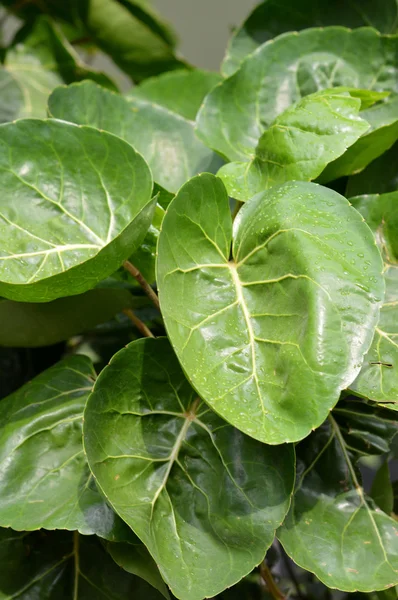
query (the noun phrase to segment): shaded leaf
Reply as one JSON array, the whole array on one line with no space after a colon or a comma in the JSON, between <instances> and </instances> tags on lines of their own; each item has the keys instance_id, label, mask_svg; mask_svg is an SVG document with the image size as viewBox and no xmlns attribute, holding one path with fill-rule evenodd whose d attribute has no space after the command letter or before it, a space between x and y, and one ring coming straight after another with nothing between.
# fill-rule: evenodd
<instances>
[{"instance_id":1,"label":"shaded leaf","mask_svg":"<svg viewBox=\"0 0 398 600\"><path fill-rule=\"evenodd\" d=\"M114 94L89 82L56 89L49 98L49 111L52 116L79 124L88 125L114 133L128 142L142 154L149 164L155 181L167 191L174 193L192 176L203 171L211 170L220 166L214 154L196 137L192 123L163 107L155 105L145 100L135 99L128 100L122 96Z\"/></svg>"},{"instance_id":2,"label":"shaded leaf","mask_svg":"<svg viewBox=\"0 0 398 600\"><path fill-rule=\"evenodd\" d=\"M317 26L342 25L353 28L369 25L379 30L383 33L395 33L398 28L398 6L396 0L380 0L376 3L372 0L354 0L348 3L343 0L336 0L329 2L322 0L303 0L299 3L295 0L266 0L254 8L252 12L244 22L234 33L229 43L226 55L222 67L224 75L229 76L237 69L244 58L256 50L259 45L284 32L295 31Z\"/></svg>"},{"instance_id":3,"label":"shaded leaf","mask_svg":"<svg viewBox=\"0 0 398 600\"><path fill-rule=\"evenodd\" d=\"M202 398L224 418L246 433L266 443L274 444L301 439L322 422L338 399L340 391L355 378L372 338L383 294L382 263L370 230L345 199L332 190L304 182L289 183L255 196L242 207L232 227L227 193L221 181L213 176L205 174L191 180L180 191L170 205L164 219L158 245L157 277L162 311L168 334L182 366Z\"/></svg>"},{"instance_id":4,"label":"shaded leaf","mask_svg":"<svg viewBox=\"0 0 398 600\"><path fill-rule=\"evenodd\" d=\"M398 581L398 528L396 522L376 507L372 500L365 495L338 424L331 416L329 421L297 446L297 467L298 477L290 511L283 525L278 531L278 537L289 556L301 567L314 573L326 586L350 592L357 590L367 592L396 585Z\"/></svg>"},{"instance_id":5,"label":"shaded leaf","mask_svg":"<svg viewBox=\"0 0 398 600\"><path fill-rule=\"evenodd\" d=\"M377 471L372 484L370 495L381 510L390 515L393 511L394 501L394 496L390 476L388 461L384 461Z\"/></svg>"},{"instance_id":6,"label":"shaded leaf","mask_svg":"<svg viewBox=\"0 0 398 600\"><path fill-rule=\"evenodd\" d=\"M246 155L254 150L262 134L283 111L303 97L319 90L342 86L380 91L398 91L398 64L396 60L398 49L398 36L383 36L370 27L351 30L340 27L311 29L285 34L263 45L243 62L239 70L209 93L198 115L198 134L209 147L232 160L247 160Z\"/></svg>"},{"instance_id":7,"label":"shaded leaf","mask_svg":"<svg viewBox=\"0 0 398 600\"><path fill-rule=\"evenodd\" d=\"M347 148L356 142L369 128L369 124L358 116L361 103L360 99L351 97L348 92L320 91L305 97L295 105L283 112L261 136L255 151L255 157L249 162L231 162L222 167L218 174L223 181L230 196L243 201L248 200L256 194L274 186L293 180L309 181L321 174L327 164L334 160L337 156L345 156Z\"/></svg>"},{"instance_id":8,"label":"shaded leaf","mask_svg":"<svg viewBox=\"0 0 398 600\"><path fill-rule=\"evenodd\" d=\"M190 120L194 120L204 98L216 84L220 82L222 78L220 74L196 69L194 70L181 70L165 73L157 77L151 78L145 81L130 91L129 96L135 98L140 98L153 102L181 115L185 118Z\"/></svg>"},{"instance_id":9,"label":"shaded leaf","mask_svg":"<svg viewBox=\"0 0 398 600\"><path fill-rule=\"evenodd\" d=\"M358 174L350 177L348 181L346 193L346 197L353 197L357 195L368 194L380 194L394 191L398 191L398 143L395 143L388 151L370 164L365 170Z\"/></svg>"},{"instance_id":10,"label":"shaded leaf","mask_svg":"<svg viewBox=\"0 0 398 600\"><path fill-rule=\"evenodd\" d=\"M3 191L0 202L1 221L0 294L10 299L26 301L46 301L86 291L116 270L141 243L150 224L156 200L151 199L152 183L150 171L142 157L123 141L107 133L58 121L22 120L0 126L0 181Z\"/></svg>"},{"instance_id":11,"label":"shaded leaf","mask_svg":"<svg viewBox=\"0 0 398 600\"><path fill-rule=\"evenodd\" d=\"M158 204L156 207L152 223L141 245L130 258L131 262L137 267L148 282L152 284L156 278L155 268L156 258L156 249L162 222L166 211Z\"/></svg>"},{"instance_id":12,"label":"shaded leaf","mask_svg":"<svg viewBox=\"0 0 398 600\"><path fill-rule=\"evenodd\" d=\"M4 69L0 69L0 87L1 91L0 100L0 123L2 123L16 119L23 109L22 109L24 101L23 94L21 89L11 74Z\"/></svg>"},{"instance_id":13,"label":"shaded leaf","mask_svg":"<svg viewBox=\"0 0 398 600\"><path fill-rule=\"evenodd\" d=\"M161 574L176 596L184 600L195 600L214 595L238 581L260 563L273 540L276 527L283 519L289 504L294 475L294 449L290 446L275 448L260 444L236 430L216 416L197 396L187 381L167 339L146 339L137 340L116 354L101 374L87 405L84 417L84 443L90 466L100 487L115 509L146 545L159 567Z\"/></svg>"}]
</instances>

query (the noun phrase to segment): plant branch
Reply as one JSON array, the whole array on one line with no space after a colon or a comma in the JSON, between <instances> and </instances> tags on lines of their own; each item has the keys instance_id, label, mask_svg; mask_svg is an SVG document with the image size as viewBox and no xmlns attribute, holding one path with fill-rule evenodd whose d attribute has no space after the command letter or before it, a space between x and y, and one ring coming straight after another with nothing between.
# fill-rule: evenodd
<instances>
[{"instance_id":1,"label":"plant branch","mask_svg":"<svg viewBox=\"0 0 398 600\"><path fill-rule=\"evenodd\" d=\"M267 564L263 561L260 565L260 574L268 589L272 597L276 600L286 600L285 596L280 590L277 585Z\"/></svg>"},{"instance_id":2,"label":"plant branch","mask_svg":"<svg viewBox=\"0 0 398 600\"><path fill-rule=\"evenodd\" d=\"M79 578L80 574L79 551L79 532L74 530L73 539L73 543L74 565L75 569L74 582L74 587L73 600L77 600L78 598Z\"/></svg>"},{"instance_id":3,"label":"plant branch","mask_svg":"<svg viewBox=\"0 0 398 600\"><path fill-rule=\"evenodd\" d=\"M137 317L131 309L125 309L123 312L131 321L134 325L144 336L145 337L150 337L154 338L155 337L148 327Z\"/></svg>"},{"instance_id":4,"label":"plant branch","mask_svg":"<svg viewBox=\"0 0 398 600\"><path fill-rule=\"evenodd\" d=\"M140 284L144 291L154 304L158 310L160 310L160 306L158 297L152 288L145 279L141 273L131 262L127 260L123 264L123 266L127 272L129 272L137 281Z\"/></svg>"}]
</instances>

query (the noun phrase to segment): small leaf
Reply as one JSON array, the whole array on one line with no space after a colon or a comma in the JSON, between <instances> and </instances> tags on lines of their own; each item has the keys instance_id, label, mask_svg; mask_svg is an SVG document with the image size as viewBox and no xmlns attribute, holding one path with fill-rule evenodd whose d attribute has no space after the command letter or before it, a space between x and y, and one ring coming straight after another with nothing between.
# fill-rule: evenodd
<instances>
[{"instance_id":1,"label":"small leaf","mask_svg":"<svg viewBox=\"0 0 398 600\"><path fill-rule=\"evenodd\" d=\"M90 82L56 89L49 98L49 111L52 116L79 124L89 125L115 134L134 146L146 159L151 169L155 181L167 191L174 193L192 176L204 171L217 169L221 164L212 152L196 137L192 123L162 107L145 100L137 99L128 100L122 96L114 94Z\"/></svg>"},{"instance_id":2,"label":"small leaf","mask_svg":"<svg viewBox=\"0 0 398 600\"><path fill-rule=\"evenodd\" d=\"M19 530L48 529L60 529L77 530L84 534L96 534L112 541L130 539L129 530L107 505L97 489L83 453L82 436L82 420L84 408L95 379L95 373L90 360L83 356L74 356L58 363L0 402L0 420L2 424L0 435L0 526Z\"/></svg>"},{"instance_id":3,"label":"small leaf","mask_svg":"<svg viewBox=\"0 0 398 600\"><path fill-rule=\"evenodd\" d=\"M371 233L361 217L341 195L315 184L300 182L286 184L255 196L242 207L232 228L228 197L222 182L212 175L205 174L191 180L181 189L167 210L158 244L157 278L161 308L168 334L182 366L200 395L218 414L246 433L266 443L276 444L300 439L322 423L344 388L355 378L372 338L383 294L382 262Z\"/></svg>"},{"instance_id":4,"label":"small leaf","mask_svg":"<svg viewBox=\"0 0 398 600\"><path fill-rule=\"evenodd\" d=\"M152 183L150 171L143 158L122 140L107 133L58 121L23 120L0 126L0 181L3 191L0 201L0 294L9 299L40 302L84 292L115 271L134 251L142 241L150 224L156 200L151 198Z\"/></svg>"},{"instance_id":5,"label":"small leaf","mask_svg":"<svg viewBox=\"0 0 398 600\"><path fill-rule=\"evenodd\" d=\"M84 443L90 466L100 487L114 508L145 544L159 567L161 574L176 596L184 600L198 600L215 595L238 581L260 563L273 540L275 529L283 519L289 505L294 476L294 451L292 446L271 447L261 444L242 434L220 419L198 398L186 379L167 339L140 339L116 354L101 374L87 405L84 418Z\"/></svg>"},{"instance_id":6,"label":"small leaf","mask_svg":"<svg viewBox=\"0 0 398 600\"><path fill-rule=\"evenodd\" d=\"M288 555L301 567L314 573L326 586L349 592L358 590L364 592L386 588L398 584L398 528L396 522L375 506L372 500L365 495L338 424L331 416L329 421L297 446L297 467L298 477L290 511L283 525L278 531L278 537Z\"/></svg>"},{"instance_id":7,"label":"small leaf","mask_svg":"<svg viewBox=\"0 0 398 600\"><path fill-rule=\"evenodd\" d=\"M194 120L204 98L216 84L220 82L222 78L218 73L199 70L181 70L169 72L147 80L132 89L128 97L144 99L164 107L171 111L179 114L186 119L190 120Z\"/></svg>"},{"instance_id":8,"label":"small leaf","mask_svg":"<svg viewBox=\"0 0 398 600\"><path fill-rule=\"evenodd\" d=\"M359 196L349 200L353 205L363 216L375 235L384 260L384 275L386 286L386 295L372 344L365 358L362 369L357 378L349 387L353 392L377 402L389 409L398 410L398 213L397 209L398 201L398 192L388 194Z\"/></svg>"},{"instance_id":9,"label":"small leaf","mask_svg":"<svg viewBox=\"0 0 398 600\"><path fill-rule=\"evenodd\" d=\"M243 62L238 71L213 89L207 96L197 118L198 135L208 146L223 156L236 161L247 160L247 154L254 150L262 134L281 113L303 97L321 90L340 86L391 92L398 91L398 65L395 59L398 49L398 36L383 36L370 27L351 30L341 27L311 29L285 34L261 46Z\"/></svg>"},{"instance_id":10,"label":"small leaf","mask_svg":"<svg viewBox=\"0 0 398 600\"><path fill-rule=\"evenodd\" d=\"M384 33L396 33L398 23L398 7L395 0L378 0L377 4L372 0L354 0L348 3L344 0L334 0L330 2L323 0L301 0L299 4L296 0L266 0L256 7L240 27L236 29L229 43L226 55L222 67L223 74L229 76L233 74L247 55L253 53L257 47L272 38L286 32L295 31L317 26L341 25L352 28L368 25L374 27Z\"/></svg>"},{"instance_id":11,"label":"small leaf","mask_svg":"<svg viewBox=\"0 0 398 600\"><path fill-rule=\"evenodd\" d=\"M386 193L398 190L398 143L395 143L387 152L374 161L362 172L349 178L347 186L346 195L348 198L365 194L378 194Z\"/></svg>"},{"instance_id":12,"label":"small leaf","mask_svg":"<svg viewBox=\"0 0 398 600\"><path fill-rule=\"evenodd\" d=\"M255 150L255 156L250 163L234 162L223 166L218 174L223 181L231 197L244 201L269 188L293 180L312 180L322 173L326 165L338 156L345 156L347 148L356 142L361 135L367 131L369 124L358 116L361 101L345 92L329 90L309 95L280 115L271 126L263 133Z\"/></svg>"},{"instance_id":13,"label":"small leaf","mask_svg":"<svg viewBox=\"0 0 398 600\"><path fill-rule=\"evenodd\" d=\"M390 476L388 461L384 461L377 471L375 475L370 493L370 495L379 508L389 515L393 512L394 502L394 496Z\"/></svg>"}]
</instances>

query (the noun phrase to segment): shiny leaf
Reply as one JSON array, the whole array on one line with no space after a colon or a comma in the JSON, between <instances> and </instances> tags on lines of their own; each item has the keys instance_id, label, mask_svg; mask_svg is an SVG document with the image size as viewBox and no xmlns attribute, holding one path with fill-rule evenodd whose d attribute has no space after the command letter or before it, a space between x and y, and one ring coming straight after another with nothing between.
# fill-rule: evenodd
<instances>
[{"instance_id":1,"label":"shiny leaf","mask_svg":"<svg viewBox=\"0 0 398 600\"><path fill-rule=\"evenodd\" d=\"M393 145L391 149L370 164L365 170L358 174L350 177L348 181L346 193L347 198L365 194L380 194L394 191L398 191L398 142Z\"/></svg>"},{"instance_id":2,"label":"shiny leaf","mask_svg":"<svg viewBox=\"0 0 398 600\"><path fill-rule=\"evenodd\" d=\"M244 435L220 419L198 398L186 379L168 341L164 339L140 339L117 353L101 374L86 407L84 418L84 443L90 466L101 489L119 515L127 522L148 548L174 595L183 600L196 600L215 595L238 581L260 563L273 540L275 529L282 520L289 505L294 475L294 452L292 446L270 447L259 443Z\"/></svg>"},{"instance_id":3,"label":"shiny leaf","mask_svg":"<svg viewBox=\"0 0 398 600\"><path fill-rule=\"evenodd\" d=\"M398 524L378 508L364 492L339 427L333 417L297 447L297 467L298 477L290 511L283 525L278 531L278 536L286 552L301 567L314 573L326 586L350 592L357 590L364 592L387 588L398 583Z\"/></svg>"},{"instance_id":4,"label":"shiny leaf","mask_svg":"<svg viewBox=\"0 0 398 600\"><path fill-rule=\"evenodd\" d=\"M351 97L348 92L319 91L306 97L282 113L269 128L263 133L255 150L255 157L249 162L233 162L222 167L218 174L223 181L231 197L244 201L269 188L293 180L309 181L321 174L327 164L337 157L345 154L346 149L357 141L360 136L368 130L369 124L358 115L361 103L360 99Z\"/></svg>"},{"instance_id":5,"label":"shiny leaf","mask_svg":"<svg viewBox=\"0 0 398 600\"><path fill-rule=\"evenodd\" d=\"M383 296L382 262L371 233L361 217L342 196L331 190L309 183L291 183L257 195L243 206L234 222L233 229L227 194L221 180L206 174L193 179L182 188L170 205L164 219L158 245L157 278L162 312L170 339L182 365L201 397L225 419L246 433L264 442L274 444L301 439L322 422L338 399L340 391L355 379L372 338Z\"/></svg>"},{"instance_id":6,"label":"shiny leaf","mask_svg":"<svg viewBox=\"0 0 398 600\"><path fill-rule=\"evenodd\" d=\"M344 0L334 0L330 2L323 0L301 0L298 4L297 0L266 0L255 8L242 25L235 32L229 43L226 55L222 67L223 74L228 76L234 73L244 58L256 50L259 45L282 33L301 30L311 27L320 26L341 25L354 28L367 25L374 27L384 33L395 33L398 29L398 5L396 0L380 0L376 3L372 0L353 0L348 3Z\"/></svg>"},{"instance_id":7,"label":"shiny leaf","mask_svg":"<svg viewBox=\"0 0 398 600\"><path fill-rule=\"evenodd\" d=\"M150 172L144 160L125 142L107 133L58 121L23 120L0 126L0 183L3 191L0 201L0 294L10 299L26 301L49 301L61 296L72 295L86 291L116 270L141 243L151 222L155 201L151 199L152 182Z\"/></svg>"},{"instance_id":8,"label":"shiny leaf","mask_svg":"<svg viewBox=\"0 0 398 600\"><path fill-rule=\"evenodd\" d=\"M331 27L322 29L316 28L283 35L263 45L245 60L237 72L211 91L198 115L198 134L209 147L232 160L246 160L247 153L255 148L261 135L283 111L303 97L319 90L342 86L380 91L398 91L398 64L396 58L398 51L398 36L383 36L371 28L361 28L352 31L341 27Z\"/></svg>"},{"instance_id":9,"label":"shiny leaf","mask_svg":"<svg viewBox=\"0 0 398 600\"><path fill-rule=\"evenodd\" d=\"M192 176L203 171L211 170L216 160L214 153L204 146L196 136L191 122L171 112L163 107L155 105L148 101L139 99L128 100L122 96L114 94L90 82L56 89L49 99L49 111L52 116L75 123L93 126L114 133L134 146L146 159L151 169L155 181L166 190L174 193Z\"/></svg>"}]
</instances>

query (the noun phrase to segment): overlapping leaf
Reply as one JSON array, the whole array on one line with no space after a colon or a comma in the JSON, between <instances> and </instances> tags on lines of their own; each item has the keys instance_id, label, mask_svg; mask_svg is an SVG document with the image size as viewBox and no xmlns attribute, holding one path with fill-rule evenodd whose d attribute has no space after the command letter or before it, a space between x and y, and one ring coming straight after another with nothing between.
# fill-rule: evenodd
<instances>
[{"instance_id":1,"label":"overlapping leaf","mask_svg":"<svg viewBox=\"0 0 398 600\"><path fill-rule=\"evenodd\" d=\"M353 28L368 25L374 27L384 33L395 33L398 28L398 6L396 0L380 0L376 3L372 0L355 0L348 3L344 0L335 0L331 2L324 0L303 0L299 3L295 0L266 0L255 8L245 21L234 33L229 43L226 55L222 67L223 73L228 76L232 75L246 56L256 50L259 45L284 32L295 31L317 26L341 25Z\"/></svg>"},{"instance_id":2,"label":"overlapping leaf","mask_svg":"<svg viewBox=\"0 0 398 600\"><path fill-rule=\"evenodd\" d=\"M365 170L358 174L350 177L348 181L346 193L347 197L351 197L366 194L381 194L394 191L398 191L398 143L395 143L391 149L370 164Z\"/></svg>"},{"instance_id":3,"label":"overlapping leaf","mask_svg":"<svg viewBox=\"0 0 398 600\"><path fill-rule=\"evenodd\" d=\"M121 96L116 95L90 82L79 84L55 90L49 100L49 111L55 117L80 124L90 125L116 134L134 146L146 159L152 171L154 180L169 192L176 192L191 176L204 171L213 170L220 165L213 152L203 145L194 132L193 123L170 111L163 107L153 104L147 100L135 99L128 100Z\"/></svg>"},{"instance_id":4,"label":"overlapping leaf","mask_svg":"<svg viewBox=\"0 0 398 600\"><path fill-rule=\"evenodd\" d=\"M247 160L246 156L252 152L265 129L270 126L277 116L302 97L322 89L344 86L381 91L398 91L398 36L383 36L370 27L351 30L341 27L329 27L324 29L316 28L283 35L263 45L245 60L237 72L218 86L206 97L204 105L198 115L198 134L207 145L231 160Z\"/></svg>"},{"instance_id":5,"label":"overlapping leaf","mask_svg":"<svg viewBox=\"0 0 398 600\"><path fill-rule=\"evenodd\" d=\"M349 199L355 207L363 216L375 235L384 260L384 274L386 285L386 297L380 314L380 318L371 347L365 358L361 372L350 387L352 391L382 404L387 408L398 411L398 191L389 194L361 196Z\"/></svg>"},{"instance_id":6,"label":"overlapping leaf","mask_svg":"<svg viewBox=\"0 0 398 600\"><path fill-rule=\"evenodd\" d=\"M345 154L346 149L357 141L369 128L369 124L358 115L362 100L350 96L349 92L329 90L309 95L292 107L283 112L261 136L255 151L255 157L249 162L232 162L222 167L218 174L223 181L231 197L244 201L269 188L293 180L312 180L322 173L326 165ZM398 135L398 120L395 134Z\"/></svg>"},{"instance_id":7,"label":"overlapping leaf","mask_svg":"<svg viewBox=\"0 0 398 600\"><path fill-rule=\"evenodd\" d=\"M156 251L157 243L165 211L160 205L157 205L151 225L141 245L130 258L132 262L140 271L146 280L151 283L155 282L156 276L155 270L156 260Z\"/></svg>"},{"instance_id":8,"label":"overlapping leaf","mask_svg":"<svg viewBox=\"0 0 398 600\"><path fill-rule=\"evenodd\" d=\"M291 446L273 448L259 443L244 435L220 419L198 398L186 379L168 341L164 339L141 339L116 354L101 374L87 405L84 417L84 443L90 466L100 487L115 509L145 543L159 567L162 575L176 596L184 600L197 600L215 595L238 581L260 563L273 540L275 527L282 521L289 504L294 474L294 452Z\"/></svg>"},{"instance_id":9,"label":"overlapping leaf","mask_svg":"<svg viewBox=\"0 0 398 600\"><path fill-rule=\"evenodd\" d=\"M58 121L23 120L0 126L0 184L3 191L0 201L0 294L10 299L26 301L46 301L86 291L116 270L141 243L150 224L156 200L151 198L152 182L150 171L142 157L126 142L107 133Z\"/></svg>"},{"instance_id":10,"label":"overlapping leaf","mask_svg":"<svg viewBox=\"0 0 398 600\"><path fill-rule=\"evenodd\" d=\"M304 569L314 572L319 579L329 587L351 592L356 590L363 591L383 590L398 583L398 524L378 508L370 498L365 495L339 426L332 416L329 421L297 446L297 463L298 479L290 511L283 525L278 531L278 536L286 552Z\"/></svg>"},{"instance_id":11,"label":"overlapping leaf","mask_svg":"<svg viewBox=\"0 0 398 600\"><path fill-rule=\"evenodd\" d=\"M183 187L168 208L159 238L157 277L162 311L169 337L184 369L200 396L225 419L246 433L264 442L274 444L301 439L322 422L338 399L339 391L353 381L371 342L384 290L381 259L370 231L360 216L342 196L314 184L299 182L287 184L256 196L244 205L234 223L233 229L227 194L221 180L207 174L194 178Z\"/></svg>"}]
</instances>

